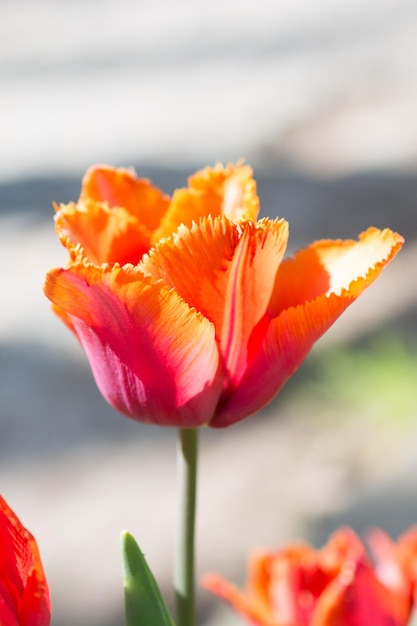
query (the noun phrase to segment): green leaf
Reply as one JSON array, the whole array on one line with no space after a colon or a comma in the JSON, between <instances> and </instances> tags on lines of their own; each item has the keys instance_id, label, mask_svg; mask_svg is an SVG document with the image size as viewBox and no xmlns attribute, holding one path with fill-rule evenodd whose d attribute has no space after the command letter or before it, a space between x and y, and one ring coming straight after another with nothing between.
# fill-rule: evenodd
<instances>
[{"instance_id":1,"label":"green leaf","mask_svg":"<svg viewBox=\"0 0 417 626\"><path fill-rule=\"evenodd\" d=\"M173 626L173 621L166 606L154 577L140 549L133 536L124 531L121 536L121 545L123 564L123 577L125 597L125 626Z\"/></svg>"}]
</instances>

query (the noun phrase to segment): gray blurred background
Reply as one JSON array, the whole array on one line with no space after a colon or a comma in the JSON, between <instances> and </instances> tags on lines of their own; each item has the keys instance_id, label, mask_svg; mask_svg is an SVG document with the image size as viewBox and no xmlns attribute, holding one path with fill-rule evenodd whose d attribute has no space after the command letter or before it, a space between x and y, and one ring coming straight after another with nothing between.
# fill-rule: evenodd
<instances>
[{"instance_id":1,"label":"gray blurred background","mask_svg":"<svg viewBox=\"0 0 417 626\"><path fill-rule=\"evenodd\" d=\"M376 523L395 535L417 521L417 379L416 309L417 305L417 2L402 0L262 0L256 2L169 0L0 0L0 490L38 539L51 589L54 625L118 626L123 624L119 532L126 528L136 536L169 600L175 506L175 431L139 425L115 414L97 392L84 355L69 332L55 319L41 290L46 270L67 260L54 235L52 202L77 200L83 171L94 162L131 166L169 193L202 165L246 159L255 169L263 215L286 217L290 224L290 253L318 237L352 238L370 225L395 228L407 238L403 251L372 288L335 324L269 409L226 431L202 430L198 519L198 572L218 571L242 583L247 553L259 546L274 548L288 540L307 539L319 545L338 524L351 523L360 533ZM240 623L202 590L199 594L199 623Z\"/></svg>"}]
</instances>

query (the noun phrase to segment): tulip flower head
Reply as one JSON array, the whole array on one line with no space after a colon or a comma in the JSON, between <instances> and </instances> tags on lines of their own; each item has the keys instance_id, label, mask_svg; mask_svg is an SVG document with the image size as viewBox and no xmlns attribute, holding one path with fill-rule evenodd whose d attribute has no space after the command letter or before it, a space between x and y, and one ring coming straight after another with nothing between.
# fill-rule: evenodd
<instances>
[{"instance_id":1,"label":"tulip flower head","mask_svg":"<svg viewBox=\"0 0 417 626\"><path fill-rule=\"evenodd\" d=\"M32 535L23 527L20 521L0 495L0 626L50 626L50 605L48 585L43 570L36 542Z\"/></svg>"},{"instance_id":2,"label":"tulip flower head","mask_svg":"<svg viewBox=\"0 0 417 626\"><path fill-rule=\"evenodd\" d=\"M84 177L79 202L56 207L56 227L59 238L69 253L69 266L48 271L44 290L55 311L78 338L87 354L97 385L108 402L117 410L135 420L171 426L193 428L204 424L224 428L247 417L267 404L299 366L317 340L378 275L403 245L402 237L389 230L368 229L357 241L318 241L290 259L283 260L288 238L288 223L282 219L257 219L259 203L250 167L239 164L205 169L190 178L188 188L176 190L171 199L127 170L104 167L91 168Z\"/></svg>"},{"instance_id":3,"label":"tulip flower head","mask_svg":"<svg viewBox=\"0 0 417 626\"><path fill-rule=\"evenodd\" d=\"M413 610L416 585L417 543L417 533L415 529L394 543L381 531L375 531L371 536L371 543L376 555L376 565L370 561L361 540L349 529L341 529L335 533L322 549L316 550L305 544L291 545L275 552L265 552L254 554L250 561L247 587L244 592L217 575L206 576L203 581L204 587L224 600L242 615L251 625L259 626L408 626Z\"/></svg>"}]
</instances>

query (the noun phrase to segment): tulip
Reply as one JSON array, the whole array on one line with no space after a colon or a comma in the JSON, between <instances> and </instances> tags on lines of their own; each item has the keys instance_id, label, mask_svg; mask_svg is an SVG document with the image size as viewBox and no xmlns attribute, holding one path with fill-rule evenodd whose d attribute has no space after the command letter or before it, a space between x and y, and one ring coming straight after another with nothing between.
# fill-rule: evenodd
<instances>
[{"instance_id":1,"label":"tulip","mask_svg":"<svg viewBox=\"0 0 417 626\"><path fill-rule=\"evenodd\" d=\"M45 292L54 305L54 309L78 339L87 354L97 385L106 399L116 410L138 421L185 428L202 426L226 427L254 413L270 401L299 366L317 340L378 275L403 245L403 238L390 230L369 229L355 241L317 241L291 259L283 260L288 236L288 224L282 219L256 221L259 204L250 168L240 164L203 170L191 177L188 188L175 191L171 200L146 181L136 179L130 171L99 167L87 171L78 202L56 207L56 228L70 256L68 267L51 270L46 277Z\"/></svg>"},{"instance_id":2,"label":"tulip","mask_svg":"<svg viewBox=\"0 0 417 626\"><path fill-rule=\"evenodd\" d=\"M360 539L349 529L341 529L335 533L326 546L318 550L303 544L289 546L272 553L267 552L254 554L250 562L246 592L242 592L221 577L214 575L205 576L203 586L226 601L252 625L261 626L407 626L413 609L409 584L398 585L383 579L369 560Z\"/></svg>"},{"instance_id":3,"label":"tulip","mask_svg":"<svg viewBox=\"0 0 417 626\"><path fill-rule=\"evenodd\" d=\"M35 539L22 525L20 521L0 495L0 626L50 626L50 605L48 585L43 570L37 545Z\"/></svg>"}]
</instances>

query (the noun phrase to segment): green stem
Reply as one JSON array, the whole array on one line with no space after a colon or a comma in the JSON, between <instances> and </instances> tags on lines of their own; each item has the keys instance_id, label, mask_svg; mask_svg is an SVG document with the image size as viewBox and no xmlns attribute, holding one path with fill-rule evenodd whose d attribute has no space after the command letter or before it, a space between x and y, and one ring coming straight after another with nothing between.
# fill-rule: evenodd
<instances>
[{"instance_id":1,"label":"green stem","mask_svg":"<svg viewBox=\"0 0 417 626\"><path fill-rule=\"evenodd\" d=\"M197 460L198 429L179 429L177 461L178 467L178 497L179 505L176 533L174 564L174 587L176 600L177 616L176 626L195 626L195 597L194 548L194 540L196 497Z\"/></svg>"}]
</instances>

